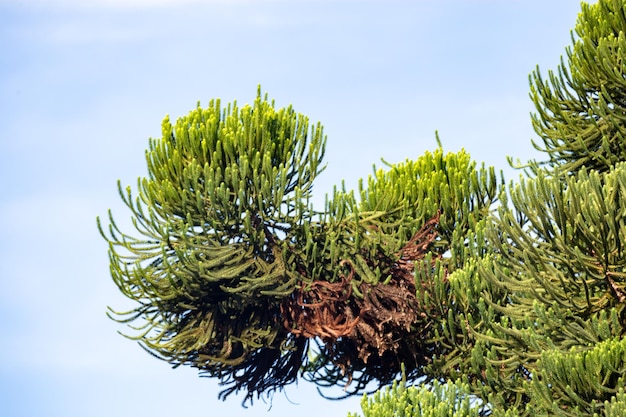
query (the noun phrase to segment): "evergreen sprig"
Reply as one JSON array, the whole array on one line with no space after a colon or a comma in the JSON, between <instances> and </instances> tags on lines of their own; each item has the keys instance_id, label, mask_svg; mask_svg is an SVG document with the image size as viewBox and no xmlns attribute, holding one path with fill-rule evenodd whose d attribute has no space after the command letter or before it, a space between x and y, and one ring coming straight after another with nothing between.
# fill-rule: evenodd
<instances>
[{"instance_id":1,"label":"evergreen sprig","mask_svg":"<svg viewBox=\"0 0 626 417\"><path fill-rule=\"evenodd\" d=\"M556 73L549 70L547 80L542 76L538 67L532 74L530 80L531 97L538 112L531 117L533 126L543 143L532 142L537 149L548 153L549 160L539 163L533 161L534 170L542 168L552 171L557 175L576 172L583 167L600 171L606 171L617 162L626 160L626 152L623 145L626 139L626 44L626 4L621 0L604 0L594 4L582 3L582 10L578 18L572 38L572 46L566 49L566 59L562 60Z\"/></svg>"},{"instance_id":2,"label":"evergreen sprig","mask_svg":"<svg viewBox=\"0 0 626 417\"><path fill-rule=\"evenodd\" d=\"M205 374L233 384L234 390L246 389L250 395L278 388L295 380L307 343L286 333L280 319L280 303L306 276L307 250L312 243L308 227L315 215L309 203L314 179L321 172L325 138L320 124L309 128L309 120L289 107L278 111L259 91L253 106L238 107L235 103L223 109L219 100L211 101L205 110L199 106L172 126L167 116L162 124L162 138L151 140L147 153L148 177L138 181L138 197L119 185L121 197L131 212L133 224L142 237L136 238L121 231L110 214L109 234L99 222L101 232L108 242L112 277L122 293L140 305L128 313L111 311L111 316L121 322L141 321L136 334L129 337L140 342L147 350L175 366L190 365L198 368Z\"/></svg>"}]
</instances>

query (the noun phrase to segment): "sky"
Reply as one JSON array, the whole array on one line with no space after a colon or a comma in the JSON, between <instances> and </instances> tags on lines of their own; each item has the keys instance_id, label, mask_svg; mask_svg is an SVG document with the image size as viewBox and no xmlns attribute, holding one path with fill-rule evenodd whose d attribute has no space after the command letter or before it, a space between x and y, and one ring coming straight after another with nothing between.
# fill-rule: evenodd
<instances>
[{"instance_id":1,"label":"sky","mask_svg":"<svg viewBox=\"0 0 626 417\"><path fill-rule=\"evenodd\" d=\"M0 408L6 417L164 416L344 416L360 411L359 398L332 402L321 397L312 384L302 381L275 395L271 404L258 401L248 409L241 407L242 395L219 402L217 381L199 377L195 369L172 369L117 333L127 328L106 318L107 305L119 310L134 306L119 293L109 275L107 245L97 231L96 220L110 209L121 224L128 224L129 215L117 193L117 180L132 187L146 172L144 153L150 137L159 138L161 121L167 113L174 120L214 98L246 104L254 101L258 85L281 107L288 106L322 124L327 137L326 168L313 189L318 203L342 180L351 189L384 160L397 163L436 148L436 130L446 151L467 150L476 161L502 170L509 181L521 174L507 166L507 155L524 161L543 156L533 149L528 77L538 64L544 74L556 68L568 44L581 4L576 0L131 0L0 0L0 229L0 324L4 330L0 345Z\"/></svg>"}]
</instances>

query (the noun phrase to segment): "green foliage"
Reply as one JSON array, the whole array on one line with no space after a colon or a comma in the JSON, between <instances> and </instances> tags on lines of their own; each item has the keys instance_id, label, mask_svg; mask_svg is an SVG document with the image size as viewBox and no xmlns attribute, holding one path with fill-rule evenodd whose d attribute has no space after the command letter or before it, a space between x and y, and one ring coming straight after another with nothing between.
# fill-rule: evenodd
<instances>
[{"instance_id":1,"label":"green foliage","mask_svg":"<svg viewBox=\"0 0 626 417\"><path fill-rule=\"evenodd\" d=\"M138 181L136 193L118 186L139 237L124 233L109 214L108 230L99 222L100 231L108 242L112 277L121 292L137 304L130 312L111 312L111 317L137 330L131 337L151 353L175 365L190 365L227 386L220 396L243 390L247 400L279 390L301 376L323 387L343 385L348 396L377 384L385 388L362 400L364 417L405 416L625 416L626 328L626 70L626 1L600 0L592 6L583 3L566 60L545 82L537 69L531 77L531 96L538 110L532 120L549 160L528 163L533 175L503 189L492 168L478 167L465 151L445 154L442 148L377 170L354 191L336 188L320 212L310 206L315 178L322 170L325 140L320 124L310 127L307 118L288 108L278 110L259 92L253 105L240 108L235 103L222 108L218 99L171 124L167 117L162 124L162 139L152 139L147 153L148 176Z\"/></svg>"},{"instance_id":2,"label":"green foliage","mask_svg":"<svg viewBox=\"0 0 626 417\"><path fill-rule=\"evenodd\" d=\"M436 381L429 385L422 385L418 387L407 387L405 381L394 382L392 386L377 392L370 397L364 396L361 402L364 417L477 417L481 415L482 405L475 400L469 393L469 384L458 381L442 384ZM347 417L361 417L355 413L349 413ZM506 417L514 417L515 413L506 413Z\"/></svg>"},{"instance_id":3,"label":"green foliage","mask_svg":"<svg viewBox=\"0 0 626 417\"><path fill-rule=\"evenodd\" d=\"M360 209L387 213L385 218L392 226L401 223L421 225L439 210L441 214L438 224L438 244L443 250L440 254L450 249L453 242L465 244L463 237L470 231L475 229L487 215L497 196L499 188L498 179L493 167L478 166L464 150L457 153L445 153L439 148L432 153L428 151L416 159L392 165L389 170L377 169L374 176L369 176L366 187L362 181L359 186ZM410 230L400 230L395 233L410 239ZM465 259L455 259L455 265L460 267ZM463 258L462 250L453 254Z\"/></svg>"},{"instance_id":4,"label":"green foliage","mask_svg":"<svg viewBox=\"0 0 626 417\"><path fill-rule=\"evenodd\" d=\"M614 404L612 408L617 407L617 400L615 396L624 386L624 375L626 371L626 340L619 338L614 338L598 344L587 350L582 350L578 347L566 352L556 349L542 352L537 368L537 373L532 382L532 394L533 402L528 407L545 410L545 404L551 404L550 414L557 416L570 416L591 415L602 411L606 404L612 400ZM623 398L618 402L625 405Z\"/></svg>"},{"instance_id":5,"label":"green foliage","mask_svg":"<svg viewBox=\"0 0 626 417\"><path fill-rule=\"evenodd\" d=\"M550 71L545 81L538 68L531 76L531 96L538 112L532 118L534 129L543 141L543 145L534 143L536 148L547 153L549 160L541 164L534 164L535 170L543 165L558 175L576 172L583 167L600 171L606 171L617 162L626 160L626 78L626 4L621 0L600 0L595 4L582 3L582 9L575 27L576 38L572 35L573 46L566 51L567 58L560 65L556 73Z\"/></svg>"},{"instance_id":6,"label":"green foliage","mask_svg":"<svg viewBox=\"0 0 626 417\"><path fill-rule=\"evenodd\" d=\"M585 320L595 313L619 306L625 297L622 269L626 262L624 249L626 233L626 214L623 209L626 199L626 163L620 163L605 173L583 169L576 175L564 180L546 177L541 173L535 178L511 187L510 193L514 211L504 204L500 208L490 236L494 250L500 254L491 279L502 282L513 291L532 292L532 298L515 300L516 304L525 303L524 311L530 309L535 301L564 310Z\"/></svg>"},{"instance_id":7,"label":"green foliage","mask_svg":"<svg viewBox=\"0 0 626 417\"><path fill-rule=\"evenodd\" d=\"M620 163L605 174L583 169L576 175L565 179L547 177L539 171L537 177L512 186L509 192L514 210L504 200L487 234L493 253L491 262L483 262L479 271L481 278L491 283L492 289L482 294L491 307L501 314L499 320L487 316L484 309L478 313L490 325L474 329L474 336L482 342L474 347L474 355L486 378L478 392L495 406L520 408L529 403L532 409L554 414L557 401L539 395L539 387L554 393L555 383L542 376L555 372L555 362L546 360L546 351L558 356L569 352L585 352L605 340L611 340L624 334L624 268L626 256L623 250L626 237L626 220L623 209L626 203L626 164ZM587 395L588 400L601 405L617 387L615 379L603 379L603 388ZM584 414L596 412L592 406L570 405L566 408L572 413L575 408ZM554 394L559 398L571 398L573 392L583 395L579 388L573 391ZM494 289L507 294L506 300L493 301ZM592 375L582 376L586 370L578 376L591 383ZM571 367L565 367L568 376L574 376Z\"/></svg>"},{"instance_id":8,"label":"green foliage","mask_svg":"<svg viewBox=\"0 0 626 417\"><path fill-rule=\"evenodd\" d=\"M336 189L322 213L314 211L310 203L315 177L322 169L325 140L320 124L309 129L308 120L290 107L279 110L259 93L253 106L228 105L224 110L216 99L205 109L198 107L172 125L167 117L162 123L162 139L151 139L147 153L148 177L138 180L136 195L119 185L120 194L129 211L139 238L121 231L110 214L107 234L99 220L100 231L108 242L112 277L122 293L139 305L129 312L111 311L111 317L123 323L132 323L137 333L128 337L138 341L149 352L175 366L189 365L229 386L220 395L246 390L246 399L274 391L296 380L298 373L322 386L344 384L348 393L361 392L371 381L386 386L398 376L404 363L410 380L420 377L439 349L432 321L448 312L438 304L446 297L447 275L481 250L467 238L486 219L499 191L494 169L478 168L466 152L444 154L442 149L378 171L357 192ZM315 356L308 351L310 342L317 346ZM415 272L422 277L416 292Z\"/></svg>"},{"instance_id":9,"label":"green foliage","mask_svg":"<svg viewBox=\"0 0 626 417\"><path fill-rule=\"evenodd\" d=\"M378 169L366 181L360 181L357 200L353 192L337 189L327 204L326 227L340 257L325 264L336 274L328 276L327 281L335 281L338 268L346 262L352 266L351 277L352 289L359 297L370 291L369 285L385 284L378 290L391 289L399 273L398 259L410 261L409 282L400 284L412 292L383 293L385 307L364 303L351 315L360 319L352 335L319 346L320 354L306 369L308 378L323 386L350 385L350 393L358 393L374 380L382 386L391 383L405 365L407 378L412 381L429 375L428 366L438 356L452 353L454 347L442 346L439 327L433 324L450 315L448 275L465 264L467 260L484 252L484 239L475 237L475 231L481 229L498 194L499 184L493 168L478 167L465 151L446 154L440 147L433 152L427 152L415 159L388 166L388 170ZM436 231L431 242L413 246L417 230L436 214ZM365 311L388 309L382 323L370 322ZM396 310L408 314L405 309L411 309L409 321L401 320L392 330L385 323L393 323ZM410 248L420 254L410 260ZM396 297L412 301L403 304Z\"/></svg>"},{"instance_id":10,"label":"green foliage","mask_svg":"<svg viewBox=\"0 0 626 417\"><path fill-rule=\"evenodd\" d=\"M544 146L534 145L550 156L546 162L529 162L532 177L513 183L500 196L500 206L490 219L482 218L463 239L468 253L449 275L441 275L434 286L438 294L434 303L443 314L431 316L437 353L424 369L426 380L466 381L464 393L476 396L484 406L479 415L498 416L506 415L607 416L625 415L624 356L626 325L626 155L625 61L626 3L622 0L600 0L594 5L583 4L575 30L577 35L557 73L551 73L545 82L537 69L531 77L531 95L538 112L531 120ZM393 399L378 394L362 407L373 415L402 415L400 410L411 409L417 401L397 391ZM417 273L416 278L419 287L424 274ZM424 297L418 292L418 301L423 302ZM413 388L421 393L425 386Z\"/></svg>"},{"instance_id":11,"label":"green foliage","mask_svg":"<svg viewBox=\"0 0 626 417\"><path fill-rule=\"evenodd\" d=\"M612 397L610 401L605 401L604 406L603 414L599 414L607 417L618 417L626 415L626 393L624 392L624 388L619 388L617 394ZM593 417L599 416L596 412Z\"/></svg>"},{"instance_id":12,"label":"green foliage","mask_svg":"<svg viewBox=\"0 0 626 417\"><path fill-rule=\"evenodd\" d=\"M442 385L435 381L431 387L425 386L419 388L407 387L402 383L394 383L390 388L379 391L370 398L364 397L361 403L364 417L389 417L404 416L427 417L475 417L479 416L477 408L472 408L467 386L463 384L450 384ZM349 414L348 417L359 417L359 414Z\"/></svg>"},{"instance_id":13,"label":"green foliage","mask_svg":"<svg viewBox=\"0 0 626 417\"><path fill-rule=\"evenodd\" d=\"M262 98L260 92L253 106L238 107L236 103L222 110L219 100L211 101L207 109L198 107L172 126L167 116L162 124L162 139L152 139L146 155L149 176L138 181L138 196L134 198L129 187L120 190L120 195L132 214L132 221L141 237L137 238L120 231L110 214L109 236L100 230L108 241L112 277L122 293L139 304L131 312L113 313L120 322L142 321L134 338L151 352L177 366L182 364L195 366L206 374L257 392L294 381L300 362L291 356L302 356L307 342L286 335L279 317L281 300L293 291L301 277L300 271L307 263L307 251L312 240L308 228L315 214L309 204L313 181L320 171L325 142L320 124L309 129L308 120L290 107L276 111L273 104ZM243 380L238 376L245 371L249 375ZM303 247L294 248L296 241Z\"/></svg>"},{"instance_id":14,"label":"green foliage","mask_svg":"<svg viewBox=\"0 0 626 417\"><path fill-rule=\"evenodd\" d=\"M602 412L605 402L610 401L622 384L620 380L624 365L611 359L614 351L601 347L619 340L625 332L624 318L626 265L626 218L623 208L626 204L626 163L619 163L604 173L583 168L577 174L564 178L549 176L538 170L536 177L512 184L509 190L510 201L503 195L501 205L485 233L489 243L490 254L478 264L477 271L481 281L485 281L477 303L478 308L465 308L473 318L471 335L476 339L471 352L471 361L475 377L472 392L487 401L494 410L518 409L525 415L589 415ZM476 286L466 277L460 281L461 292Z\"/></svg>"}]
</instances>

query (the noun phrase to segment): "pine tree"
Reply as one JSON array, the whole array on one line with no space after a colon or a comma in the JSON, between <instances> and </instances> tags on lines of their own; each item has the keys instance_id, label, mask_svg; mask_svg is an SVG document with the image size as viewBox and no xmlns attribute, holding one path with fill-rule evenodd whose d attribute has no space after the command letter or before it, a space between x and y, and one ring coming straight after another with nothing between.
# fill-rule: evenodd
<instances>
[{"instance_id":1,"label":"pine tree","mask_svg":"<svg viewBox=\"0 0 626 417\"><path fill-rule=\"evenodd\" d=\"M623 63L626 56L626 4L621 0L601 0L594 5L582 4L575 31L578 36L567 51L568 65L561 64L558 78L550 74L550 84L541 82L539 71L535 72L531 95L539 112L533 117L533 126L544 142L549 159L542 170L537 163L532 177L510 186L510 204L502 204L488 234L494 257L492 263L481 269L481 276L510 295L507 304L498 306L508 320L504 323L492 322L487 343L498 352L497 360L485 361L485 369L499 365L498 390L508 386L515 391L525 414L543 414L573 416L609 413L605 407L624 397L619 394L624 385L621 375L626 371L622 347L625 328L626 225L624 208L626 204L626 157L624 91L625 84ZM517 364L525 375L516 385L513 367L507 364ZM501 400L501 407L512 407Z\"/></svg>"},{"instance_id":2,"label":"pine tree","mask_svg":"<svg viewBox=\"0 0 626 417\"><path fill-rule=\"evenodd\" d=\"M483 415L617 416L626 414L625 380L626 362L624 333L626 329L626 144L623 134L626 128L624 101L626 45L626 3L622 0L599 0L595 5L582 4L570 48L556 75L550 71L547 83L536 70L531 77L531 96L538 110L531 120L544 146L534 145L549 156L545 162L530 161L529 177L512 184L501 195L499 208L485 225L476 231L487 240L482 255L473 257L448 277L448 291L441 300L452 314L449 320L435 323L454 356L443 354L427 367L427 374L443 381L449 395L441 397L438 385L433 393L445 411L434 411L432 396L424 395L426 385L413 388L415 395L410 397L403 393L376 395L363 404L366 416L402 415L404 410L413 410L413 415L465 415L465 409L458 405L458 396L473 398L473 411Z\"/></svg>"},{"instance_id":3,"label":"pine tree","mask_svg":"<svg viewBox=\"0 0 626 417\"><path fill-rule=\"evenodd\" d=\"M308 119L290 108L278 109L259 92L253 105L240 107L235 103L222 108L220 100L212 100L207 108L198 107L172 124L167 116L162 124L162 138L151 140L146 156L149 176L138 180L136 197L131 188L118 186L139 238L121 230L110 213L108 229L99 221L100 232L108 242L112 278L123 294L138 304L129 312L110 311L111 317L138 330L127 337L138 341L148 352L176 366L189 365L226 386L220 397L242 390L247 400L278 390L297 379L299 373L320 386L343 385L348 394L359 393L372 382L382 387L394 381L404 368L409 382L425 376L425 367L449 347L441 343L434 323L448 313L440 302L446 291L448 275L481 250L481 245L467 247L467 237L483 226L500 188L493 168L477 167L466 152L444 154L441 147L416 159L378 169L356 192L337 188L321 211L313 210L311 203L314 179L322 171L325 140L321 124L309 128ZM423 277L417 284L415 274Z\"/></svg>"},{"instance_id":4,"label":"pine tree","mask_svg":"<svg viewBox=\"0 0 626 417\"><path fill-rule=\"evenodd\" d=\"M478 167L465 151L445 154L441 146L414 159L376 169L355 191L337 188L320 211L312 208L313 185L323 166L325 138L320 124L310 127L307 119L289 107L277 110L259 91L253 106L222 105L217 99L172 123L164 119L161 138L151 140L147 154L148 176L138 181L136 194L118 185L139 238L121 231L110 214L108 231L99 220L100 231L108 242L112 278L121 291L138 305L129 312L111 312L111 317L138 331L130 336L151 353L175 366L188 365L226 385L222 398L242 389L247 400L281 389L301 376L321 386L343 385L350 396L376 384L389 387L362 402L365 417L400 415L459 416L622 416L626 409L626 342L622 339L626 329L626 154L624 138L624 63L626 55L626 3L622 0L601 0L591 6L583 3L566 60L545 82L537 69L531 77L531 95L538 112L531 119L548 158L545 162L529 161L529 176L502 189L492 168Z\"/></svg>"}]
</instances>

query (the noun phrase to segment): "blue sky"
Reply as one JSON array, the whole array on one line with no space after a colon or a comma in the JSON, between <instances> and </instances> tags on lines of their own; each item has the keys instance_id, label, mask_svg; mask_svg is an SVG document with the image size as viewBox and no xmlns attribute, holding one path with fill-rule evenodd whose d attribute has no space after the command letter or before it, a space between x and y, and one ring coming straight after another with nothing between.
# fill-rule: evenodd
<instances>
[{"instance_id":1,"label":"blue sky","mask_svg":"<svg viewBox=\"0 0 626 417\"><path fill-rule=\"evenodd\" d=\"M423 0L403 1L311 0L0 0L0 225L3 237L0 241L0 323L4 329L0 350L0 401L4 416L242 416L346 416L348 411L360 411L358 398L337 402L322 399L311 385L303 381L276 395L271 408L260 401L248 409L241 408L241 397L218 402L216 381L200 378L193 369L172 369L115 332L125 329L105 317L107 305L120 309L133 306L119 294L108 274L107 246L97 232L95 218L111 208L122 225L129 217L117 195L116 180L132 185L145 171L144 153L150 137L159 137L161 120L166 113L175 118L214 98L248 104L254 100L258 83L280 107L291 104L314 122L321 121L328 137L326 168L315 188L318 203L343 179L351 189L383 159L396 163L436 148L435 133L437 129L446 151L467 150L476 160L503 170L509 180L520 174L507 167L506 156L522 159L542 157L532 148L528 75L537 66L555 69L566 47L580 7L577 0Z\"/></svg>"}]
</instances>

